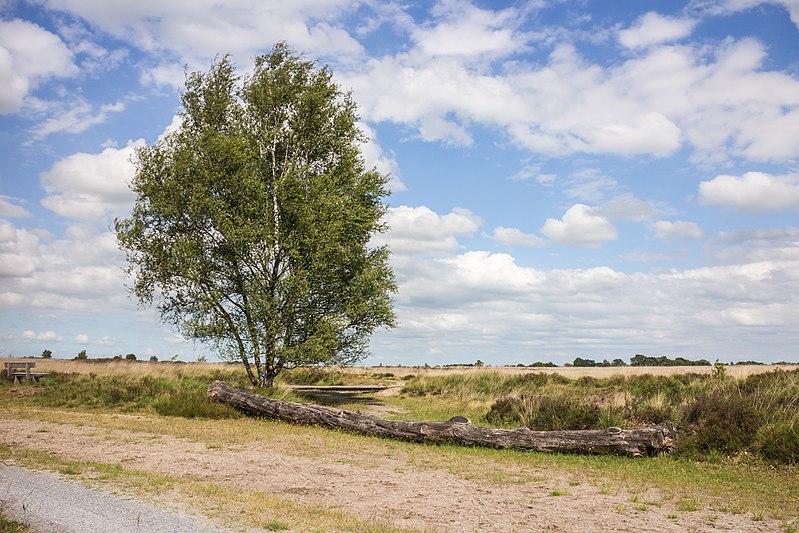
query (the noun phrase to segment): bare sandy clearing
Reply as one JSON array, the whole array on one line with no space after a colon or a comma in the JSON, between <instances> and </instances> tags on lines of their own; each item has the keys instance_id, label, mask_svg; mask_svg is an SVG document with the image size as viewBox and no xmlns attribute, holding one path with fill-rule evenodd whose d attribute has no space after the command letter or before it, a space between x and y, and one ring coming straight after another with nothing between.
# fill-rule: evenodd
<instances>
[{"instance_id":1,"label":"bare sandy clearing","mask_svg":"<svg viewBox=\"0 0 799 533\"><path fill-rule=\"evenodd\" d=\"M691 512L677 510L674 503L642 488L634 503L624 488L614 493L585 483L575 484L562 473L533 470L521 472L516 483L497 485L487 480L465 479L442 469L419 466L417 460L399 455L387 445L384 456L362 455L355 451L339 455L318 457L288 454L271 445L267 434L258 443L208 448L207 444L163 435L90 426L10 419L7 413L0 416L0 442L14 448L28 448L46 451L66 458L121 464L127 468L207 480L246 491L266 491L301 502L315 504L334 504L365 519L375 519L409 529L445 531L656 531L779 531L779 523L772 520L753 521L750 516L704 510Z\"/></svg>"}]
</instances>

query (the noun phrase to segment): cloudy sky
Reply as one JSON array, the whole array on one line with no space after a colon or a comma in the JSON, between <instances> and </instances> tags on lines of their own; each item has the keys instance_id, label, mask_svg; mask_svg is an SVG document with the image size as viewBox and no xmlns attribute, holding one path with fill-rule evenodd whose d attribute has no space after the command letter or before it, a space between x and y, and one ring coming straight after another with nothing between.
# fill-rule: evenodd
<instances>
[{"instance_id":1,"label":"cloudy sky","mask_svg":"<svg viewBox=\"0 0 799 533\"><path fill-rule=\"evenodd\" d=\"M369 364L440 364L481 360L493 364L572 361L577 355L602 360L644 354L762 361L799 360L799 0L651 0L632 2L573 0L392 2L371 0L213 1L0 0L0 356L36 355L49 348L57 357L72 357L83 348L93 357L130 353L191 360L210 350L182 339L127 295L122 259L111 231L114 217L127 215L133 199L126 185L134 171L129 159L136 147L153 142L173 123L185 69L206 71L215 55L230 53L242 74L279 39L333 68L338 84L353 91L370 142L363 147L367 162L392 175L387 240L399 285L396 303L400 326L374 336Z\"/></svg>"}]
</instances>

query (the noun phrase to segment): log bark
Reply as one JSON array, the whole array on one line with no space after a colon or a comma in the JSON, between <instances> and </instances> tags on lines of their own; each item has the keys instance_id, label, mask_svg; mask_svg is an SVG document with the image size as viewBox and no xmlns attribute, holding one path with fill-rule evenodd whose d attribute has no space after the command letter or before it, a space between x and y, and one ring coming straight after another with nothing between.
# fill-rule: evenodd
<instances>
[{"instance_id":1,"label":"log bark","mask_svg":"<svg viewBox=\"0 0 799 533\"><path fill-rule=\"evenodd\" d=\"M593 454L606 453L638 457L671 451L675 445L677 434L672 422L665 422L651 427L634 429L609 428L605 430L532 431L528 428L506 429L495 429L475 426L466 417L454 417L448 421L430 422L387 420L370 415L310 404L304 404L272 399L245 390L233 388L221 381L214 381L208 388L208 399L232 406L245 414L288 422L345 430L367 435L393 438L415 442L446 443L507 449Z\"/></svg>"}]
</instances>

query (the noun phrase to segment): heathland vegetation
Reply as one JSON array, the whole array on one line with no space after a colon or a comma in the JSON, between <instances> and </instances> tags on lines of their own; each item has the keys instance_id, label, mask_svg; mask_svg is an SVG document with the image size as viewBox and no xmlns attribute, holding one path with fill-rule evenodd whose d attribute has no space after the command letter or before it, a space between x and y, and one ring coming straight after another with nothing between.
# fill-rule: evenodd
<instances>
[{"instance_id":1,"label":"heathland vegetation","mask_svg":"<svg viewBox=\"0 0 799 533\"><path fill-rule=\"evenodd\" d=\"M668 420L675 422L681 439L673 455L637 460L609 457L583 457L514 452L478 451L469 448L424 446L418 448L425 456L424 464L481 464L488 471L514 471L535 463L547 470L578 472L593 484L616 479L625 484L655 487L664 494L677 494L684 508L724 507L756 517L770 516L781 520L789 532L799 515L799 475L799 368L761 366L746 367L638 368L456 368L390 367L332 368L310 367L285 371L271 388L252 389L245 371L240 365L201 363L155 363L122 359L111 361L47 359L37 363L37 368L52 374L35 385L0 383L0 400L10 415L57 420L86 413L99 420L108 415L135 416L148 430L170 434L178 427L199 439L229 439L239 426L257 434L256 421L242 419L239 412L206 399L207 384L217 379L273 397L298 401L313 401L355 411L380 403L380 417L438 421L458 414L471 418L475 424L493 427L527 426L539 430L604 428L610 426L637 427ZM332 397L304 395L290 385L347 385L368 383L394 386L391 394ZM331 431L297 428L308 439L320 439L320 450L327 440L344 438ZM347 436L347 449L373 445L375 438ZM419 445L393 443L389 446L410 450ZM0 455L12 453L9 449L0 449ZM189 430L191 423L203 429Z\"/></svg>"}]
</instances>

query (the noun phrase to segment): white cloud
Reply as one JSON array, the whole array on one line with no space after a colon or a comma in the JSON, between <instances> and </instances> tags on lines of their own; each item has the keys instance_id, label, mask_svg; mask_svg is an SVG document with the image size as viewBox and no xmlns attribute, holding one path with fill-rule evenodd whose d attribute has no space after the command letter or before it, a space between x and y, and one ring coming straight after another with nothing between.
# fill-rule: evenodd
<instances>
[{"instance_id":1,"label":"white cloud","mask_svg":"<svg viewBox=\"0 0 799 533\"><path fill-rule=\"evenodd\" d=\"M695 0L690 4L689 8L703 14L722 15L750 9L759 5L764 4L780 5L786 9L793 23L799 28L799 0Z\"/></svg>"},{"instance_id":2,"label":"white cloud","mask_svg":"<svg viewBox=\"0 0 799 533\"><path fill-rule=\"evenodd\" d=\"M437 23L427 27L416 28L411 35L421 52L430 56L477 56L485 54L506 54L516 51L524 38L514 32L510 25L517 21L519 17L518 11L512 8L496 11L481 9L468 2L455 0L444 0L437 5L434 11L437 16Z\"/></svg>"},{"instance_id":3,"label":"white cloud","mask_svg":"<svg viewBox=\"0 0 799 533\"><path fill-rule=\"evenodd\" d=\"M94 0L48 0L48 7L81 17L94 26L147 52L176 58L169 62L181 65L189 65L190 69L204 68L209 60L221 51L230 52L236 57L249 58L253 51L268 49L277 41L283 40L313 56L360 55L363 47L345 30L331 22L343 13L357 8L358 4L341 0L301 0L290 2L265 2L243 1L230 8L213 0L179 0L167 2L119 2L111 4Z\"/></svg>"},{"instance_id":4,"label":"white cloud","mask_svg":"<svg viewBox=\"0 0 799 533\"><path fill-rule=\"evenodd\" d=\"M660 202L644 201L629 193L625 193L614 197L609 200L596 209L596 213L613 222L642 222L650 220L658 214L669 214L672 210Z\"/></svg>"},{"instance_id":5,"label":"white cloud","mask_svg":"<svg viewBox=\"0 0 799 533\"><path fill-rule=\"evenodd\" d=\"M30 217L30 212L21 206L14 203L14 198L0 195L0 217L17 218L25 218Z\"/></svg>"},{"instance_id":6,"label":"white cloud","mask_svg":"<svg viewBox=\"0 0 799 533\"><path fill-rule=\"evenodd\" d=\"M31 231L17 228L10 222L0 219L0 279L30 277L42 262L39 246L40 242L38 237Z\"/></svg>"},{"instance_id":7,"label":"white cloud","mask_svg":"<svg viewBox=\"0 0 799 533\"><path fill-rule=\"evenodd\" d=\"M597 201L604 197L606 192L611 191L616 188L618 182L613 178L604 174L599 170L595 168L586 168L573 172L564 182L564 193L571 198L587 201Z\"/></svg>"},{"instance_id":8,"label":"white cloud","mask_svg":"<svg viewBox=\"0 0 799 533\"><path fill-rule=\"evenodd\" d=\"M648 12L637 20L633 26L619 32L619 43L628 48L639 48L682 39L690 35L697 22L696 20L675 18L661 15L655 12Z\"/></svg>"},{"instance_id":9,"label":"white cloud","mask_svg":"<svg viewBox=\"0 0 799 533\"><path fill-rule=\"evenodd\" d=\"M511 228L500 226L495 228L492 234L487 237L507 246L514 246L537 247L545 245L545 240L534 234L526 233L517 228Z\"/></svg>"},{"instance_id":10,"label":"white cloud","mask_svg":"<svg viewBox=\"0 0 799 533\"><path fill-rule=\"evenodd\" d=\"M77 101L70 109L48 119L34 128L34 140L40 140L52 134L61 132L78 133L85 131L91 127L106 122L110 113L122 112L126 106L121 102L100 105L96 110L87 101Z\"/></svg>"},{"instance_id":11,"label":"white cloud","mask_svg":"<svg viewBox=\"0 0 799 533\"><path fill-rule=\"evenodd\" d=\"M617 239L617 233L615 227L605 218L597 214L595 210L585 204L575 204L567 210L562 219L548 218L541 229L542 233L558 244L566 244L580 247L597 248L604 242Z\"/></svg>"},{"instance_id":12,"label":"white cloud","mask_svg":"<svg viewBox=\"0 0 799 533\"><path fill-rule=\"evenodd\" d=\"M441 216L425 206L416 207L400 206L388 209L384 219L389 227L388 233L379 238L388 243L393 254L431 254L449 253L455 251L459 245L457 237L473 235L483 223L481 218L475 215L468 210L460 208L456 208L446 215Z\"/></svg>"},{"instance_id":13,"label":"white cloud","mask_svg":"<svg viewBox=\"0 0 799 533\"><path fill-rule=\"evenodd\" d=\"M75 76L79 71L73 60L73 54L58 36L32 23L18 19L13 20L0 20L0 84L4 88L0 93L0 114L18 111L22 106L24 98L41 82L49 78Z\"/></svg>"},{"instance_id":14,"label":"white cloud","mask_svg":"<svg viewBox=\"0 0 799 533\"><path fill-rule=\"evenodd\" d=\"M398 192L406 190L406 186L401 179L399 166L393 154L386 154L376 140L376 132L366 124L362 122L358 125L361 131L368 137L368 141L362 144L360 148L367 168L374 168L383 175L389 175L388 189L394 192Z\"/></svg>"},{"instance_id":15,"label":"white cloud","mask_svg":"<svg viewBox=\"0 0 799 533\"><path fill-rule=\"evenodd\" d=\"M653 226L657 237L660 239L703 239L704 233L696 223L692 222L679 220L675 221L660 220L655 222Z\"/></svg>"},{"instance_id":16,"label":"white cloud","mask_svg":"<svg viewBox=\"0 0 799 533\"><path fill-rule=\"evenodd\" d=\"M134 167L131 161L137 147L143 145L143 140L137 140L120 149L107 148L98 154L77 153L59 161L48 171L41 175L42 184L48 196L41 201L43 205L57 214L72 219L99 222L108 217L125 213L133 204L134 196L128 185L134 174Z\"/></svg>"},{"instance_id":17,"label":"white cloud","mask_svg":"<svg viewBox=\"0 0 799 533\"><path fill-rule=\"evenodd\" d=\"M778 176L760 172L748 172L741 176L720 175L709 181L703 181L699 187L700 202L709 205L721 205L745 212L753 213L771 211L780 211L799 208L799 174L791 174Z\"/></svg>"},{"instance_id":18,"label":"white cloud","mask_svg":"<svg viewBox=\"0 0 799 533\"><path fill-rule=\"evenodd\" d=\"M790 326L799 306L789 296L799 290L799 256L791 260L751 262L686 270L659 270L652 273L625 274L608 267L544 270L525 267L510 255L473 251L443 259L418 259L413 265L402 266L397 304L400 326L395 330L377 335L372 343L390 352L425 354L431 345L438 350L432 363L464 361L464 346L469 346L469 358L504 360L517 353L525 363L537 359L566 362L581 354L627 358L643 351L692 354L703 357L782 357L784 339L772 346L764 340ZM799 335L789 334L796 341Z\"/></svg>"},{"instance_id":19,"label":"white cloud","mask_svg":"<svg viewBox=\"0 0 799 533\"><path fill-rule=\"evenodd\" d=\"M476 124L500 128L519 148L547 155L566 156L574 153L669 156L687 144L693 150L696 161L709 162L738 157L761 161L783 161L799 156L799 139L792 133L799 129L799 79L789 73L769 70L765 67L766 49L755 39L727 40L715 45L653 45L624 61L605 66L585 60L574 46L556 40L550 58L542 64L515 60L506 62L503 69L496 69L491 58L436 55L418 46L410 50L345 66L336 73L346 86L352 86L365 117L371 121L392 121L416 129L424 140L466 145L473 143L472 129ZM517 178L531 177L530 171L523 171ZM687 29L690 21L682 21Z\"/></svg>"},{"instance_id":20,"label":"white cloud","mask_svg":"<svg viewBox=\"0 0 799 533\"><path fill-rule=\"evenodd\" d=\"M79 334L74 337L74 341L79 344L84 345L85 345L89 343L89 336L86 334Z\"/></svg>"},{"instance_id":21,"label":"white cloud","mask_svg":"<svg viewBox=\"0 0 799 533\"><path fill-rule=\"evenodd\" d=\"M37 333L32 330L27 330L23 332L22 337L24 340L47 341L55 341L60 340L59 336L55 332L51 330L44 332Z\"/></svg>"}]
</instances>

